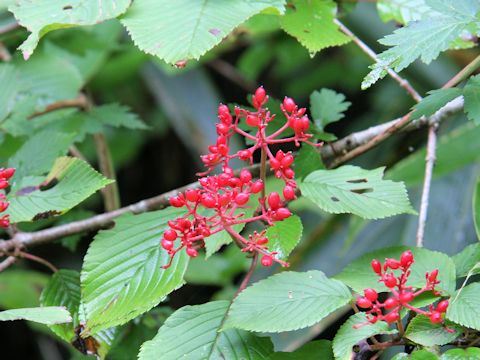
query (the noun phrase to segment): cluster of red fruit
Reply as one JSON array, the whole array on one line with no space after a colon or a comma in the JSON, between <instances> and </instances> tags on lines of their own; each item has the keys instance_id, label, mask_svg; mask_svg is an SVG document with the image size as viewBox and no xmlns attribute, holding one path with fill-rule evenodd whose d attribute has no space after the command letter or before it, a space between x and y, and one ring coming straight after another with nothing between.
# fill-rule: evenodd
<instances>
[{"instance_id":1,"label":"cluster of red fruit","mask_svg":"<svg viewBox=\"0 0 480 360\"><path fill-rule=\"evenodd\" d=\"M0 169L0 190L6 189L9 185L8 180L13 176L15 172L15 168ZM0 213L4 212L8 207L10 202L4 201L6 197L4 193L0 193ZM0 217L0 228L7 228L10 224L9 215L4 215Z\"/></svg>"},{"instance_id":2,"label":"cluster of red fruit","mask_svg":"<svg viewBox=\"0 0 480 360\"><path fill-rule=\"evenodd\" d=\"M171 260L164 268L168 267L176 253L185 247L188 256L195 257L198 253L198 249L204 247L206 238L221 231L227 231L244 252L255 252L262 255L261 263L265 266L271 266L274 261L288 267L288 263L276 258L276 252L268 252L268 240L265 236L265 231L251 235L247 239L233 229L233 225L258 221L271 225L276 221L281 221L291 216L291 212L285 207L284 202L295 199L296 183L294 179L295 173L291 167L294 161L293 155L280 150L273 155L268 145L294 142L298 147L302 141L315 146L321 146L308 141L314 135L305 133L308 129L310 123L303 107L299 109L293 100L286 97L281 106L282 111L286 118L285 124L269 136L266 131L268 124L276 117L263 107L268 100L265 90L260 86L251 99L255 110L251 111L237 107L234 108L235 119L226 105L221 104L218 108L219 121L216 125L217 137L216 144L209 147L209 153L200 157L207 168L206 172L199 174L200 189L190 189L171 198L169 203L175 207L187 209L184 216L168 222L170 228L164 234L161 245L169 253ZM264 182L260 179L255 180L249 170L243 169L237 177L228 163L233 159L239 159L253 164L253 155L259 149L268 157L270 166L276 177L284 180L283 197L275 191L265 196ZM230 139L236 133L255 143L250 147L230 155ZM246 217L244 210L253 194L258 194L258 206L256 216ZM242 130L238 124L243 120L253 129L251 133ZM281 139L283 133L290 128L294 130L294 136ZM209 173L220 165L222 171L219 175L208 176Z\"/></svg>"},{"instance_id":3,"label":"cluster of red fruit","mask_svg":"<svg viewBox=\"0 0 480 360\"><path fill-rule=\"evenodd\" d=\"M442 295L435 290L435 286L440 283L437 279L438 273L438 268L425 275L426 283L422 289L414 291L412 286L407 286L406 283L411 272L410 268L414 261L413 253L409 250L403 252L399 260L387 258L383 265L377 260L372 260L371 265L374 272L380 277L379 282L383 282L390 291L393 296L387 298L382 304L378 299L378 293L373 289L369 288L364 290L364 296L358 298L356 302L359 307L365 309L370 309L366 312L369 323L374 323L380 320L385 321L390 324L400 320L400 312L403 307L413 311L418 314L424 315L428 317L432 323L439 323L443 321L442 313L445 313L448 307L448 300L440 301L435 308L431 305L428 312L417 308L410 304L415 298L426 291L430 291L436 296ZM400 270L400 275L398 276L388 269L395 270ZM390 311L384 315L382 309Z\"/></svg>"}]
</instances>

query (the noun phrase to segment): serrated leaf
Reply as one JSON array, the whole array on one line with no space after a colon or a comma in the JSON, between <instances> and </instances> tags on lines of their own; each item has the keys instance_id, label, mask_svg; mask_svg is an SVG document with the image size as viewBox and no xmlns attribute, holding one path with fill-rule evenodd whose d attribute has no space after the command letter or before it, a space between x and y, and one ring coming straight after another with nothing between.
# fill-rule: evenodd
<instances>
[{"instance_id":1,"label":"serrated leaf","mask_svg":"<svg viewBox=\"0 0 480 360\"><path fill-rule=\"evenodd\" d=\"M414 112L409 119L414 120L424 116L428 117L432 115L449 102L462 94L462 90L458 88L451 88L447 89L441 89L429 91L427 96L424 98L417 104L413 108Z\"/></svg>"},{"instance_id":2,"label":"serrated leaf","mask_svg":"<svg viewBox=\"0 0 480 360\"><path fill-rule=\"evenodd\" d=\"M284 220L276 223L268 228L266 232L266 236L269 240L268 244L270 252L276 252L279 259L286 260L291 252L301 239L303 230L301 219L298 216L294 215Z\"/></svg>"},{"instance_id":3,"label":"serrated leaf","mask_svg":"<svg viewBox=\"0 0 480 360\"><path fill-rule=\"evenodd\" d=\"M427 346L444 345L455 340L461 333L462 329L454 324L449 322L445 324L433 324L427 316L422 315L418 315L410 321L405 333L405 337L414 342L423 346Z\"/></svg>"},{"instance_id":4,"label":"serrated leaf","mask_svg":"<svg viewBox=\"0 0 480 360\"><path fill-rule=\"evenodd\" d=\"M345 95L326 88L325 88L320 91L314 91L310 96L310 109L313 120L319 130L323 131L328 124L341 120L346 115L342 114L350 107L351 103L345 100Z\"/></svg>"},{"instance_id":5,"label":"serrated leaf","mask_svg":"<svg viewBox=\"0 0 480 360\"><path fill-rule=\"evenodd\" d=\"M477 180L474 191L472 204L473 210L474 222L478 240L480 241L480 176Z\"/></svg>"},{"instance_id":6,"label":"serrated leaf","mask_svg":"<svg viewBox=\"0 0 480 360\"><path fill-rule=\"evenodd\" d=\"M41 37L49 32L54 30L76 26L94 25L111 18L115 18L125 12L130 5L131 0L100 0L96 1L90 0L85 1L75 0L41 0L33 2L28 0L19 0L10 5L9 9L14 15L20 24L32 32L27 39L19 48L23 53L24 58L28 59L36 47Z\"/></svg>"},{"instance_id":7,"label":"serrated leaf","mask_svg":"<svg viewBox=\"0 0 480 360\"><path fill-rule=\"evenodd\" d=\"M55 324L68 323L72 321L72 319L68 311L63 307L50 307L25 308L17 309L13 309L0 312L0 321L25 320L32 321L44 324L51 325Z\"/></svg>"},{"instance_id":8,"label":"serrated leaf","mask_svg":"<svg viewBox=\"0 0 480 360\"><path fill-rule=\"evenodd\" d=\"M468 123L439 138L436 154L436 160L433 172L434 179L452 172L470 163L480 160L480 142L476 140L480 137L480 127L476 126L472 123ZM422 148L396 164L386 173L386 178L397 181L404 181L407 186L417 185L423 183L425 163L426 149Z\"/></svg>"},{"instance_id":9,"label":"serrated leaf","mask_svg":"<svg viewBox=\"0 0 480 360\"><path fill-rule=\"evenodd\" d=\"M294 165L296 175L298 179L302 179L308 175L313 171L321 169L325 169L321 156L319 152L315 147L305 144L301 148L297 154Z\"/></svg>"},{"instance_id":10,"label":"serrated leaf","mask_svg":"<svg viewBox=\"0 0 480 360\"><path fill-rule=\"evenodd\" d=\"M309 52L312 57L319 51L328 47L342 45L348 43L351 39L340 31L334 22L336 10L336 4L331 0L316 0L312 1L304 0L297 0L293 7L288 7L285 15L280 19L280 23L283 30L298 40Z\"/></svg>"},{"instance_id":11,"label":"serrated leaf","mask_svg":"<svg viewBox=\"0 0 480 360\"><path fill-rule=\"evenodd\" d=\"M351 360L353 353L353 346L362 340L374 335L381 334L396 334L398 330L390 330L389 325L385 322L378 322L374 324L368 324L357 329L353 327L355 325L368 323L365 313L360 312L350 317L339 329L333 340L333 349L336 360Z\"/></svg>"},{"instance_id":12,"label":"serrated leaf","mask_svg":"<svg viewBox=\"0 0 480 360\"><path fill-rule=\"evenodd\" d=\"M445 254L438 252L420 248L413 248L412 251L415 261L411 268L411 272L407 284L416 288L422 288L425 284L425 273L430 272L435 269L439 269L438 279L441 283L435 287L436 289L445 291L449 294L454 293L456 284L455 266L452 260ZM384 284L378 282L378 277L373 271L371 267L371 260L376 259L382 262L387 258L394 258L399 259L402 252L409 248L401 246L381 249L364 255L352 262L341 272L334 277L343 282L357 292L362 293L365 288L373 288L378 291L388 291Z\"/></svg>"},{"instance_id":13,"label":"serrated leaf","mask_svg":"<svg viewBox=\"0 0 480 360\"><path fill-rule=\"evenodd\" d=\"M450 299L446 317L450 320L456 323L473 329L480 330L480 283L473 283L457 291Z\"/></svg>"},{"instance_id":14,"label":"serrated leaf","mask_svg":"<svg viewBox=\"0 0 480 360\"><path fill-rule=\"evenodd\" d=\"M43 183L38 186L13 195L9 197L11 203L6 213L10 214L12 222L31 221L57 215L62 214L69 210L87 198L98 190L112 182L96 171L87 163L77 158L61 157L56 160L52 169Z\"/></svg>"},{"instance_id":15,"label":"serrated leaf","mask_svg":"<svg viewBox=\"0 0 480 360\"><path fill-rule=\"evenodd\" d=\"M229 307L229 301L215 301L204 304L193 306L186 306L178 310L169 317L153 339L144 343L139 354L139 360L175 359L195 360L226 359L237 360L248 359L255 360L266 359L273 351L273 347L269 339L257 337L244 331L233 329L219 332Z\"/></svg>"},{"instance_id":16,"label":"serrated leaf","mask_svg":"<svg viewBox=\"0 0 480 360\"><path fill-rule=\"evenodd\" d=\"M309 342L298 349L292 352L277 352L271 355L268 360L320 360L334 360L333 354L332 345L330 341L326 340L317 340Z\"/></svg>"},{"instance_id":17,"label":"serrated leaf","mask_svg":"<svg viewBox=\"0 0 480 360\"><path fill-rule=\"evenodd\" d=\"M452 258L455 264L457 277L465 277L472 269L480 264L480 243L476 243L467 246L459 253L453 256ZM480 273L480 269L476 269L478 270L474 270L473 274Z\"/></svg>"},{"instance_id":18,"label":"serrated leaf","mask_svg":"<svg viewBox=\"0 0 480 360\"><path fill-rule=\"evenodd\" d=\"M378 0L377 5L377 9L379 13L381 19L385 22L393 20L405 25L411 21L415 21L419 20L426 15L431 11L430 7L426 5L425 0Z\"/></svg>"},{"instance_id":19,"label":"serrated leaf","mask_svg":"<svg viewBox=\"0 0 480 360\"><path fill-rule=\"evenodd\" d=\"M63 306L69 311L73 319L73 324L57 325L51 325L50 329L63 340L69 342L75 337L74 329L78 324L78 313L80 302L80 274L76 271L63 269L56 272L52 277L42 293L40 299L42 306Z\"/></svg>"},{"instance_id":20,"label":"serrated leaf","mask_svg":"<svg viewBox=\"0 0 480 360\"><path fill-rule=\"evenodd\" d=\"M278 332L295 330L310 326L320 321L332 312L347 304L352 300L352 295L346 286L338 281L327 278L321 271L311 271L303 273L289 272L283 272L260 281L245 289L233 302L224 329L238 328L250 331L263 332Z\"/></svg>"},{"instance_id":21,"label":"serrated leaf","mask_svg":"<svg viewBox=\"0 0 480 360\"><path fill-rule=\"evenodd\" d=\"M476 15L480 7L480 3L467 0L459 0L454 3L447 0L431 0L427 3L434 11L420 21L411 22L405 27L398 29L393 33L380 40L383 45L392 46L391 48L378 55L379 62L371 66L372 71L367 76L362 84L363 89L367 88L372 84L386 75L385 67L391 67L398 72L404 69L418 58L427 64L438 57L441 52L447 50L456 39L473 24L477 25Z\"/></svg>"},{"instance_id":22,"label":"serrated leaf","mask_svg":"<svg viewBox=\"0 0 480 360\"><path fill-rule=\"evenodd\" d=\"M300 186L303 195L312 201L319 207L325 211L336 214L343 213L351 213L366 219L377 219L404 213L416 214L410 204L404 184L382 179L384 168L380 168L373 170L365 170L358 167L348 165L332 170L318 170L307 176Z\"/></svg>"},{"instance_id":23,"label":"serrated leaf","mask_svg":"<svg viewBox=\"0 0 480 360\"><path fill-rule=\"evenodd\" d=\"M480 125L480 75L476 75L471 77L470 77L463 90L464 100L464 109L466 113L468 118L474 122L477 126Z\"/></svg>"},{"instance_id":24,"label":"serrated leaf","mask_svg":"<svg viewBox=\"0 0 480 360\"><path fill-rule=\"evenodd\" d=\"M85 310L87 332L93 334L103 329L122 324L147 311L157 304L169 293L182 286L184 282L183 278L188 262L188 257L184 251L180 251L174 258L171 267L167 269L160 268L169 262L168 253L160 247L159 242L164 231L168 228L167 221L183 214L183 210L168 208L163 210L137 215L127 214L117 218L113 229L99 232L91 244L85 257L81 276L82 298Z\"/></svg>"},{"instance_id":25,"label":"serrated leaf","mask_svg":"<svg viewBox=\"0 0 480 360\"><path fill-rule=\"evenodd\" d=\"M471 348L461 349L462 348L451 349L445 352L440 358L440 360L471 360L480 359L480 348L476 347L469 347Z\"/></svg>"},{"instance_id":26,"label":"serrated leaf","mask_svg":"<svg viewBox=\"0 0 480 360\"><path fill-rule=\"evenodd\" d=\"M167 0L136 0L122 19L124 25L135 43L140 49L149 54L155 55L169 63L174 64L179 61L191 59L198 59L209 50L219 43L236 27L252 16L268 8L276 8L280 13L284 11L284 0L251 0L247 1L203 0L178 0L174 2Z\"/></svg>"}]
</instances>

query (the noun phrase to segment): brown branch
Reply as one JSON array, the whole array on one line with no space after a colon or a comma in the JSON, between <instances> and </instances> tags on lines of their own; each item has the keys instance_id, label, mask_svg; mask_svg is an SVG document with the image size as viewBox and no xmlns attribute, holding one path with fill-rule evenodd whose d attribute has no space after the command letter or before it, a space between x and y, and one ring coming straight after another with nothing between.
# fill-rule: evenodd
<instances>
[{"instance_id":1,"label":"brown branch","mask_svg":"<svg viewBox=\"0 0 480 360\"><path fill-rule=\"evenodd\" d=\"M233 298L234 299L247 287L256 268L258 261L258 254L259 253L255 252L252 258L252 261L249 269L242 282L237 290L234 295Z\"/></svg>"},{"instance_id":2,"label":"brown branch","mask_svg":"<svg viewBox=\"0 0 480 360\"><path fill-rule=\"evenodd\" d=\"M335 24L339 27L342 32L352 39L353 42L366 54L373 60L377 63L380 62L378 58L376 53L350 30L341 22L337 19L334 19ZM422 98L414 88L410 84L407 80L403 78L396 72L392 68L386 67L385 69L390 77L392 77L401 87L405 89L410 96L417 102L421 102Z\"/></svg>"},{"instance_id":3,"label":"brown branch","mask_svg":"<svg viewBox=\"0 0 480 360\"><path fill-rule=\"evenodd\" d=\"M20 27L20 26L17 21L12 21L14 22L11 22L1 26L0 29L0 35L2 35L16 29Z\"/></svg>"},{"instance_id":4,"label":"brown branch","mask_svg":"<svg viewBox=\"0 0 480 360\"><path fill-rule=\"evenodd\" d=\"M78 108L85 109L89 106L87 97L83 94L81 92L77 98L58 101L47 106L44 110L36 112L29 116L29 120L34 118L45 114L51 112L61 109L70 108Z\"/></svg>"},{"instance_id":5,"label":"brown branch","mask_svg":"<svg viewBox=\"0 0 480 360\"><path fill-rule=\"evenodd\" d=\"M103 175L109 179L116 180L116 176L110 151L108 144L105 137L103 133L99 133L94 135L94 137L99 164L100 169ZM105 211L112 211L120 208L120 199L118 185L116 181L115 181L102 189L102 193L104 197L105 207Z\"/></svg>"},{"instance_id":6,"label":"brown branch","mask_svg":"<svg viewBox=\"0 0 480 360\"><path fill-rule=\"evenodd\" d=\"M5 270L16 262L16 257L12 256L10 256L8 257L0 263L0 272L4 271Z\"/></svg>"},{"instance_id":7,"label":"brown branch","mask_svg":"<svg viewBox=\"0 0 480 360\"><path fill-rule=\"evenodd\" d=\"M24 258L41 264L47 267L53 272L57 272L58 270L55 266L48 261L42 258L26 252L20 251L18 253L18 257Z\"/></svg>"}]
</instances>

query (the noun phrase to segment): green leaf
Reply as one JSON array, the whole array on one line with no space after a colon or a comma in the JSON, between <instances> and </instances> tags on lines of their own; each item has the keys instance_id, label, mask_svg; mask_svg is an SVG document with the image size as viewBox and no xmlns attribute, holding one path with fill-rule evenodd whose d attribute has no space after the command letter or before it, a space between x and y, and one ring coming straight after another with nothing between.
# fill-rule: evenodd
<instances>
[{"instance_id":1,"label":"green leaf","mask_svg":"<svg viewBox=\"0 0 480 360\"><path fill-rule=\"evenodd\" d=\"M342 114L350 107L351 103L345 100L345 95L341 94L329 89L324 88L320 91L314 91L310 96L310 109L313 120L319 130L323 131L328 124L339 121L346 115Z\"/></svg>"},{"instance_id":2,"label":"green leaf","mask_svg":"<svg viewBox=\"0 0 480 360\"><path fill-rule=\"evenodd\" d=\"M432 10L426 5L425 0L378 0L377 5L377 9L381 19L385 22L392 20L401 23L405 25L411 21L418 21Z\"/></svg>"},{"instance_id":3,"label":"green leaf","mask_svg":"<svg viewBox=\"0 0 480 360\"><path fill-rule=\"evenodd\" d=\"M221 359L237 360L246 359L266 359L273 350L273 346L268 338L260 338L246 332L233 329L219 332L229 307L229 301L215 301L204 304L193 306L186 306L178 310L169 317L153 339L144 343L139 354L139 360L174 359L194 360Z\"/></svg>"},{"instance_id":4,"label":"green leaf","mask_svg":"<svg viewBox=\"0 0 480 360\"><path fill-rule=\"evenodd\" d=\"M188 0L178 0L174 2L167 0L136 0L122 19L122 21L134 42L140 49L149 54L155 55L169 63L174 64L179 61L191 59L197 59L223 40L233 29L252 16L268 8L276 8L280 13L284 11L284 0L251 0L247 1L203 0L192 1Z\"/></svg>"},{"instance_id":5,"label":"green leaf","mask_svg":"<svg viewBox=\"0 0 480 360\"><path fill-rule=\"evenodd\" d=\"M52 307L23 308L19 309L14 309L0 312L0 321L27 320L49 325L65 323L71 322L72 319L68 311L63 307L57 307L52 306Z\"/></svg>"},{"instance_id":6,"label":"green leaf","mask_svg":"<svg viewBox=\"0 0 480 360\"><path fill-rule=\"evenodd\" d=\"M0 88L0 122L6 118L10 114L13 109L15 103L15 99L18 89L18 78L19 74L15 67L11 64L2 63L0 66L0 82L2 85Z\"/></svg>"},{"instance_id":7,"label":"green leaf","mask_svg":"<svg viewBox=\"0 0 480 360\"><path fill-rule=\"evenodd\" d=\"M297 154L294 166L296 175L298 179L302 179L308 175L313 171L321 169L326 169L322 161L321 156L319 152L315 147L305 144L301 148Z\"/></svg>"},{"instance_id":8,"label":"green leaf","mask_svg":"<svg viewBox=\"0 0 480 360\"><path fill-rule=\"evenodd\" d=\"M407 284L416 288L422 288L425 284L425 273L430 272L435 269L439 269L438 279L440 283L435 289L443 290L450 294L454 292L456 284L455 270L455 266L452 260L445 254L438 252L420 248L413 248L412 251L415 261L411 268L411 272ZM383 283L378 283L378 277L373 271L371 267L371 260L376 259L382 262L387 258L394 258L399 259L402 252L408 249L407 247L393 247L379 250L366 254L351 263L341 272L334 277L343 282L360 294L366 288L373 288L378 291L388 291Z\"/></svg>"},{"instance_id":9,"label":"green leaf","mask_svg":"<svg viewBox=\"0 0 480 360\"><path fill-rule=\"evenodd\" d=\"M353 346L362 340L378 334L396 334L397 330L389 330L389 325L385 322L378 322L374 324L367 324L357 329L353 327L355 325L368 323L365 313L360 312L350 317L339 329L333 341L333 349L336 360L348 360L352 359L353 353Z\"/></svg>"},{"instance_id":10,"label":"green leaf","mask_svg":"<svg viewBox=\"0 0 480 360\"><path fill-rule=\"evenodd\" d=\"M48 276L40 272L28 270L15 269L1 272L0 275L0 307L6 309L18 308L35 307L40 305L38 300L41 292L48 282Z\"/></svg>"},{"instance_id":11,"label":"green leaf","mask_svg":"<svg viewBox=\"0 0 480 360\"><path fill-rule=\"evenodd\" d=\"M473 210L474 222L478 240L480 240L480 176L477 180L475 187L472 204Z\"/></svg>"},{"instance_id":12,"label":"green leaf","mask_svg":"<svg viewBox=\"0 0 480 360\"><path fill-rule=\"evenodd\" d=\"M289 331L307 327L319 322L332 312L347 304L352 300L352 295L346 286L340 282L327 278L321 271L311 271L303 273L289 272L283 272L260 281L242 291L233 303L224 328L238 328L251 331L264 332L276 332Z\"/></svg>"},{"instance_id":13,"label":"green leaf","mask_svg":"<svg viewBox=\"0 0 480 360\"><path fill-rule=\"evenodd\" d=\"M57 215L62 214L69 210L90 196L96 191L112 182L112 180L107 179L93 169L85 162L77 158L63 157L57 159L52 169L44 182L37 187L21 192L9 197L11 203L7 211L11 215L11 222L31 221Z\"/></svg>"},{"instance_id":14,"label":"green leaf","mask_svg":"<svg viewBox=\"0 0 480 360\"><path fill-rule=\"evenodd\" d=\"M277 352L271 355L270 360L320 360L334 360L331 341L325 340L318 340L309 342L298 349L292 352Z\"/></svg>"},{"instance_id":15,"label":"green leaf","mask_svg":"<svg viewBox=\"0 0 480 360\"><path fill-rule=\"evenodd\" d=\"M480 348L476 347L469 347L471 348L461 349L459 348L455 349L451 349L447 351L441 356L440 360L471 360L480 359Z\"/></svg>"},{"instance_id":16,"label":"green leaf","mask_svg":"<svg viewBox=\"0 0 480 360\"><path fill-rule=\"evenodd\" d=\"M439 138L436 154L436 161L433 174L434 178L440 177L456 170L464 166L480 159L480 143L478 139L480 136L480 127L470 123L460 127ZM386 178L397 181L404 181L407 186L417 185L423 183L424 174L426 150L422 148L396 164L386 173Z\"/></svg>"},{"instance_id":17,"label":"green leaf","mask_svg":"<svg viewBox=\"0 0 480 360\"><path fill-rule=\"evenodd\" d=\"M27 39L19 48L23 53L24 58L28 59L36 47L41 37L49 32L54 30L76 26L94 25L111 18L115 18L125 12L130 5L131 0L67 1L69 0L42 0L34 2L27 0L20 0L10 5L9 10L13 13L20 24L32 32Z\"/></svg>"},{"instance_id":18,"label":"green leaf","mask_svg":"<svg viewBox=\"0 0 480 360\"><path fill-rule=\"evenodd\" d=\"M86 314L86 321L87 332L94 333L107 328L124 323L149 310L160 302L168 294L183 285L183 278L188 262L188 257L184 251L179 252L174 258L171 267L167 269L160 268L169 262L169 254L158 245L164 231L168 228L167 221L175 218L184 212L179 209L168 208L163 210L138 215L126 214L114 220L116 224L113 229L99 232L90 246L85 258L81 274L82 298Z\"/></svg>"},{"instance_id":19,"label":"green leaf","mask_svg":"<svg viewBox=\"0 0 480 360\"><path fill-rule=\"evenodd\" d=\"M448 309L447 310L447 319L459 324L473 329L480 330L480 283L473 283L459 290L451 297Z\"/></svg>"},{"instance_id":20,"label":"green leaf","mask_svg":"<svg viewBox=\"0 0 480 360\"><path fill-rule=\"evenodd\" d=\"M457 277L464 277L474 268L480 265L480 243L476 243L467 246L459 253L453 256L452 258L455 264ZM480 269L474 269L472 274L480 273Z\"/></svg>"},{"instance_id":21,"label":"green leaf","mask_svg":"<svg viewBox=\"0 0 480 360\"><path fill-rule=\"evenodd\" d=\"M463 90L464 100L464 109L466 113L468 118L474 122L477 126L480 125L480 75L476 75L471 77L470 77Z\"/></svg>"},{"instance_id":22,"label":"green leaf","mask_svg":"<svg viewBox=\"0 0 480 360\"><path fill-rule=\"evenodd\" d=\"M438 57L441 52L447 50L452 44L464 31L468 31L477 22L476 15L480 8L480 3L467 0L459 0L454 3L448 0L429 0L428 4L434 11L420 21L411 22L405 27L398 29L393 33L380 40L381 44L393 47L378 55L379 62L371 66L372 70L363 81L362 88L367 88L379 79L386 75L385 67L391 67L398 72L404 69L418 58L427 64Z\"/></svg>"},{"instance_id":23,"label":"green leaf","mask_svg":"<svg viewBox=\"0 0 480 360\"><path fill-rule=\"evenodd\" d=\"M455 340L461 333L462 329L454 324L448 322L445 324L433 324L427 316L422 315L418 315L410 321L405 333L405 337L414 342L423 346L444 345Z\"/></svg>"},{"instance_id":24,"label":"green leaf","mask_svg":"<svg viewBox=\"0 0 480 360\"><path fill-rule=\"evenodd\" d=\"M405 187L402 183L397 183L382 179L384 168L380 168L373 170L365 170L358 167L347 165L334 170L318 170L307 176L300 186L303 195L310 199L318 206L325 211L336 214L343 213L351 213L366 219L377 219L404 213L416 214L410 204Z\"/></svg>"},{"instance_id":25,"label":"green leaf","mask_svg":"<svg viewBox=\"0 0 480 360\"><path fill-rule=\"evenodd\" d=\"M55 273L50 280L48 284L44 289L41 295L40 299L42 306L61 306L66 308L72 316L73 320L73 324L57 325L51 325L50 329L63 340L70 342L75 335L74 329L78 324L78 314L80 303L80 274L76 271L62 269Z\"/></svg>"},{"instance_id":26,"label":"green leaf","mask_svg":"<svg viewBox=\"0 0 480 360\"><path fill-rule=\"evenodd\" d=\"M338 27L334 22L336 10L336 4L331 0L317 0L313 1L303 0L297 0L293 7L288 7L285 15L280 19L280 23L283 30L298 40L309 52L310 56L314 56L318 51L328 47L342 45L349 42L351 39L339 31Z\"/></svg>"},{"instance_id":27,"label":"green leaf","mask_svg":"<svg viewBox=\"0 0 480 360\"><path fill-rule=\"evenodd\" d=\"M301 239L303 230L301 219L298 216L294 215L286 219L277 223L267 228L266 235L269 241L268 245L271 252L276 252L279 259L286 260L291 252Z\"/></svg>"},{"instance_id":28,"label":"green leaf","mask_svg":"<svg viewBox=\"0 0 480 360\"><path fill-rule=\"evenodd\" d=\"M458 88L450 88L448 89L443 89L433 90L428 92L429 95L422 99L420 103L416 104L413 108L414 111L410 119L414 120L424 116L428 117L432 115L449 102L462 94L462 90Z\"/></svg>"}]
</instances>

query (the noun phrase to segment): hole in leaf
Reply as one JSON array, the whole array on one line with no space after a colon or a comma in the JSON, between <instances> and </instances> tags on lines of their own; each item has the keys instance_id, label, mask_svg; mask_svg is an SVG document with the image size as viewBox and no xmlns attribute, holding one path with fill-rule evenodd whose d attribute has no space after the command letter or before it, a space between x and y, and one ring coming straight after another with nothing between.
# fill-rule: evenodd
<instances>
[{"instance_id":1,"label":"hole in leaf","mask_svg":"<svg viewBox=\"0 0 480 360\"><path fill-rule=\"evenodd\" d=\"M339 202L340 200L337 198L332 196L331 199L331 200L335 202Z\"/></svg>"},{"instance_id":2,"label":"hole in leaf","mask_svg":"<svg viewBox=\"0 0 480 360\"><path fill-rule=\"evenodd\" d=\"M34 216L32 220L34 221L48 218L56 215L60 215L61 213L60 211L52 210L44 212L40 213L39 213Z\"/></svg>"},{"instance_id":3,"label":"hole in leaf","mask_svg":"<svg viewBox=\"0 0 480 360\"><path fill-rule=\"evenodd\" d=\"M349 190L354 193L361 194L373 192L373 189L371 188L366 188L362 189L355 189Z\"/></svg>"},{"instance_id":4,"label":"hole in leaf","mask_svg":"<svg viewBox=\"0 0 480 360\"><path fill-rule=\"evenodd\" d=\"M63 7L63 10L72 10L73 8L73 6L71 5L67 5Z\"/></svg>"},{"instance_id":5,"label":"hole in leaf","mask_svg":"<svg viewBox=\"0 0 480 360\"><path fill-rule=\"evenodd\" d=\"M354 184L361 183L365 183L369 181L366 179L356 179L354 180L347 180L348 183L352 183Z\"/></svg>"}]
</instances>

